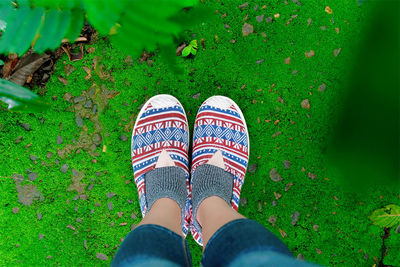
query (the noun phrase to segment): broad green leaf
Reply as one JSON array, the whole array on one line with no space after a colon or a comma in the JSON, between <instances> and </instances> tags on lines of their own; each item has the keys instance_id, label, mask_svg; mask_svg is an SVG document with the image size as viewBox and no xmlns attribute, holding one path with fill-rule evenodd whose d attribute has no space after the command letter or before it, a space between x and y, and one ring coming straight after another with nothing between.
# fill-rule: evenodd
<instances>
[{"instance_id":1,"label":"broad green leaf","mask_svg":"<svg viewBox=\"0 0 400 267\"><path fill-rule=\"evenodd\" d=\"M59 18L59 11L54 9L51 9L46 11L44 21L42 24L42 26L39 31L39 36L34 45L34 50L39 53L43 53L45 50L49 48L48 46L51 41L48 36L52 36L54 32L57 27Z\"/></svg>"},{"instance_id":2,"label":"broad green leaf","mask_svg":"<svg viewBox=\"0 0 400 267\"><path fill-rule=\"evenodd\" d=\"M0 78L0 100L7 104L9 109L21 111L42 111L48 107L48 106L41 101L38 95L35 94L29 90L23 87L9 81Z\"/></svg>"},{"instance_id":3,"label":"broad green leaf","mask_svg":"<svg viewBox=\"0 0 400 267\"><path fill-rule=\"evenodd\" d=\"M198 45L197 40L192 40L190 43L190 44L193 48L197 49Z\"/></svg>"},{"instance_id":4,"label":"broad green leaf","mask_svg":"<svg viewBox=\"0 0 400 267\"><path fill-rule=\"evenodd\" d=\"M0 66L3 65L4 65L4 61L0 59Z\"/></svg>"},{"instance_id":5,"label":"broad green leaf","mask_svg":"<svg viewBox=\"0 0 400 267\"><path fill-rule=\"evenodd\" d=\"M82 30L82 29L84 22L84 11L81 9L73 9L71 12L71 16L69 28L68 28L67 32L64 37L70 41L71 43L75 41L79 36Z\"/></svg>"},{"instance_id":6,"label":"broad green leaf","mask_svg":"<svg viewBox=\"0 0 400 267\"><path fill-rule=\"evenodd\" d=\"M117 1L103 0L95 0L97 1L89 0L84 0L85 8L88 20L96 29L100 34L105 35L109 34L110 31L113 26L120 21L120 17L123 12L133 12L129 9L133 7L132 6L126 7L126 3L131 3L136 1L121 0Z\"/></svg>"},{"instance_id":7,"label":"broad green leaf","mask_svg":"<svg viewBox=\"0 0 400 267\"><path fill-rule=\"evenodd\" d=\"M187 57L191 52L192 47L190 45L186 47L185 47L182 52L182 57Z\"/></svg>"},{"instance_id":8,"label":"broad green leaf","mask_svg":"<svg viewBox=\"0 0 400 267\"><path fill-rule=\"evenodd\" d=\"M23 21L22 26L18 29L16 33L13 33L14 37L12 41L9 43L8 48L9 52L14 52L21 56L29 49L32 42L37 33L38 30L41 23L42 17L44 14L44 8L34 8L36 9L31 9L28 15Z\"/></svg>"},{"instance_id":9,"label":"broad green leaf","mask_svg":"<svg viewBox=\"0 0 400 267\"><path fill-rule=\"evenodd\" d=\"M47 47L50 49L55 49L60 45L63 38L65 36L70 24L70 11L68 10L61 10L60 12L59 10L58 18L57 27L55 27L52 33L47 37L49 41Z\"/></svg>"},{"instance_id":10,"label":"broad green leaf","mask_svg":"<svg viewBox=\"0 0 400 267\"><path fill-rule=\"evenodd\" d=\"M383 227L392 227L398 225L400 225L400 206L394 205L395 204L390 204L381 209L375 210L369 218L370 218L373 223L374 224Z\"/></svg>"},{"instance_id":11,"label":"broad green leaf","mask_svg":"<svg viewBox=\"0 0 400 267\"><path fill-rule=\"evenodd\" d=\"M30 12L30 8L26 6L23 6L23 7L16 9L12 12L9 15L6 20L7 26L6 30L4 32L1 37L0 46L0 53L8 54L15 51L10 51L10 47L9 44L12 43L16 35L16 34L23 24L24 23L24 19Z\"/></svg>"},{"instance_id":12,"label":"broad green leaf","mask_svg":"<svg viewBox=\"0 0 400 267\"><path fill-rule=\"evenodd\" d=\"M197 53L197 48L196 50L193 46L191 49L191 53L194 55L198 54Z\"/></svg>"}]
</instances>

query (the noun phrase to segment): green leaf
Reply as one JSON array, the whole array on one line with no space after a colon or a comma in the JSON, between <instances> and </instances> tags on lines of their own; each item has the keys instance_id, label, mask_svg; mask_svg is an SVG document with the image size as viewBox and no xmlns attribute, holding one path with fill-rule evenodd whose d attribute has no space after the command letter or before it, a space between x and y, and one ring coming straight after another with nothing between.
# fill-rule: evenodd
<instances>
[{"instance_id":1,"label":"green leaf","mask_svg":"<svg viewBox=\"0 0 400 267\"><path fill-rule=\"evenodd\" d=\"M3 65L4 65L4 61L0 59L0 66Z\"/></svg>"},{"instance_id":2,"label":"green leaf","mask_svg":"<svg viewBox=\"0 0 400 267\"><path fill-rule=\"evenodd\" d=\"M91 0L84 0L85 8L88 20L96 29L100 34L105 35L109 35L110 31L115 24L120 21L120 17L123 12L138 12L135 10L131 10L133 4L130 4L130 6L126 6L127 0L120 1L100 0L95 1ZM131 1L134 3L135 1Z\"/></svg>"},{"instance_id":3,"label":"green leaf","mask_svg":"<svg viewBox=\"0 0 400 267\"><path fill-rule=\"evenodd\" d=\"M34 48L35 51L39 53L43 53L46 49L48 49L50 44L55 41L54 40L50 40L50 37L53 36L54 32L56 29L58 25L59 15L60 15L59 11L55 9L51 9L46 11L44 21L40 30L39 31L39 36L35 43Z\"/></svg>"},{"instance_id":4,"label":"green leaf","mask_svg":"<svg viewBox=\"0 0 400 267\"><path fill-rule=\"evenodd\" d=\"M197 49L198 45L197 40L192 40L190 43L190 44L193 48Z\"/></svg>"},{"instance_id":5,"label":"green leaf","mask_svg":"<svg viewBox=\"0 0 400 267\"><path fill-rule=\"evenodd\" d=\"M392 227L398 225L400 225L400 206L394 205L395 204L391 204L386 206L384 207L386 208L379 209L374 211L369 218L370 218L373 223L374 224L378 226L385 227Z\"/></svg>"},{"instance_id":6,"label":"green leaf","mask_svg":"<svg viewBox=\"0 0 400 267\"><path fill-rule=\"evenodd\" d=\"M197 49L196 49L193 47L192 46L191 53L194 55L198 54L197 53Z\"/></svg>"},{"instance_id":7,"label":"green leaf","mask_svg":"<svg viewBox=\"0 0 400 267\"><path fill-rule=\"evenodd\" d=\"M15 52L10 50L10 45L14 40L16 36L15 35L24 23L24 20L30 12L30 8L26 6L23 6L22 8L16 9L9 13L8 17L6 19L7 27L1 37L0 46L0 53L8 54L13 52Z\"/></svg>"},{"instance_id":8,"label":"green leaf","mask_svg":"<svg viewBox=\"0 0 400 267\"><path fill-rule=\"evenodd\" d=\"M66 33L65 38L69 40L71 43L75 41L79 36L81 32L84 22L84 13L82 9L73 9L71 12L71 18L69 28Z\"/></svg>"},{"instance_id":9,"label":"green leaf","mask_svg":"<svg viewBox=\"0 0 400 267\"><path fill-rule=\"evenodd\" d=\"M0 78L0 100L7 104L9 109L21 111L42 111L48 107L48 106L41 101L38 95L23 87L9 81Z\"/></svg>"},{"instance_id":10,"label":"green leaf","mask_svg":"<svg viewBox=\"0 0 400 267\"><path fill-rule=\"evenodd\" d=\"M182 57L187 57L191 52L192 47L190 45L186 47L185 47L182 52Z\"/></svg>"},{"instance_id":11,"label":"green leaf","mask_svg":"<svg viewBox=\"0 0 400 267\"><path fill-rule=\"evenodd\" d=\"M35 8L30 10L29 14L23 20L23 24L16 32L11 34L14 36L13 40L9 43L8 48L9 52L14 52L21 56L29 49L32 42L40 26L42 17L44 13L44 8Z\"/></svg>"}]
</instances>

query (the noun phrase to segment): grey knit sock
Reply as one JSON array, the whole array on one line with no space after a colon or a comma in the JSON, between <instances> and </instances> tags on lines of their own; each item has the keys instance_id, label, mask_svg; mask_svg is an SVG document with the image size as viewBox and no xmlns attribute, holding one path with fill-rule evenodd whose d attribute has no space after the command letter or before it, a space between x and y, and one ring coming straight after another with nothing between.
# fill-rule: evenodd
<instances>
[{"instance_id":1,"label":"grey knit sock","mask_svg":"<svg viewBox=\"0 0 400 267\"><path fill-rule=\"evenodd\" d=\"M185 207L187 199L186 182L186 178L184 170L180 167L173 166L171 167L165 167L157 168L153 170L146 173L144 178L145 180L145 188L147 203L148 211L156 201L161 198L169 198L175 200L181 208L182 216L182 223L185 216Z\"/></svg>"},{"instance_id":2,"label":"grey knit sock","mask_svg":"<svg viewBox=\"0 0 400 267\"><path fill-rule=\"evenodd\" d=\"M194 225L195 225L197 229L201 229L201 227L198 223L196 218L197 210L201 202L206 198L212 196L216 196L220 197L226 201L230 205L231 200L233 192L233 184L234 176L228 172L221 168L210 164L206 164L197 167L193 174L192 181L192 201L193 213L192 213Z\"/></svg>"}]
</instances>

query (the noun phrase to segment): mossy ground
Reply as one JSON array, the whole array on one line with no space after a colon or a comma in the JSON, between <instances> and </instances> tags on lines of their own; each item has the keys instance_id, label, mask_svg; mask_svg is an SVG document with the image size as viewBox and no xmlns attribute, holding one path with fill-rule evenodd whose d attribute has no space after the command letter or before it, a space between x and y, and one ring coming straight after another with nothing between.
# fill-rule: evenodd
<instances>
[{"instance_id":1,"label":"mossy ground","mask_svg":"<svg viewBox=\"0 0 400 267\"><path fill-rule=\"evenodd\" d=\"M191 128L198 108L204 100L213 95L225 95L236 101L243 111L249 130L251 147L250 164L257 164L255 172L247 174L242 193L242 204L239 211L244 215L259 222L282 239L295 256L302 254L306 260L324 265L371 266L382 259L383 229L371 224L368 217L373 211L387 204L399 202L396 191L377 187L365 194L345 193L337 181L337 174L333 168L329 168L323 152L325 148L337 105L341 99L351 68L358 35L365 19L367 5L359 6L356 1L305 1L299 5L292 1L267 2L257 1L240 10L236 1L217 1L220 3L208 3L215 11L215 20L207 21L185 34L185 41L204 39L204 49L200 44L198 54L190 59L178 59L184 70L184 75L175 75L156 53L152 58L153 64L141 63L136 59L131 60L117 50L105 39L84 47L95 52L86 54L83 60L70 63L66 55L57 63L43 99L50 104L50 109L43 113L24 114L2 111L0 122L1 179L0 252L0 265L66 265L109 265L121 241L141 217L130 162L130 132L141 105L152 95L164 93L176 96L185 107ZM24 180L20 186L35 185L43 196L42 201L35 199L30 206L19 203L15 174L24 175ZM394 228L386 243L388 250L383 264L400 265L398 253L400 239ZM188 237L194 263L198 265L201 258L201 249ZM84 96L98 106L96 114L83 106L87 101L75 103L74 97ZM242 26L246 22L254 26L254 32L246 37L242 37ZM273 182L269 176L272 167L283 177L281 182ZM296 211L300 213L297 224L293 227L291 215ZM67 77L64 69L69 63L76 69ZM92 70L90 79L85 79L84 65ZM29 180L28 172L36 172L39 176L33 181ZM76 114L83 118L83 127L77 127ZM307 98L310 104L310 109L302 108L301 102ZM108 255L107 261L96 258L97 252ZM57 79L61 76L69 81L65 86ZM26 131L19 123L29 124L32 130ZM66 162L69 170L64 174L60 169ZM290 169L285 168L283 160L291 161ZM333 10L331 15L324 10L327 4ZM305 52L315 51L315 56L306 57ZM264 18L260 24L255 17L263 14ZM63 143L57 144L57 135L63 137ZM94 60L105 66L94 68ZM274 225L269 222L271 216L277 217ZM325 90L318 90L321 84L327 85ZM37 156L36 163L30 159L30 155ZM19 135L23 137L20 143L15 142ZM267 17L274 18L270 23L265 22ZM334 51L340 48L340 53L335 56ZM68 100L67 92L72 94L72 99ZM284 64L289 56L291 64Z\"/></svg>"}]
</instances>

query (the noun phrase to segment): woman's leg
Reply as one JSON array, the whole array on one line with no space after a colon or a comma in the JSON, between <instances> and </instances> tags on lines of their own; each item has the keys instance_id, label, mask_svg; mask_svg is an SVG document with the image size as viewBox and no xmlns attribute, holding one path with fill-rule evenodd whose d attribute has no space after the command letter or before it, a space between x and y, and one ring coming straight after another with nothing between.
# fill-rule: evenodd
<instances>
[{"instance_id":1,"label":"woman's leg","mask_svg":"<svg viewBox=\"0 0 400 267\"><path fill-rule=\"evenodd\" d=\"M168 198L159 198L153 205L146 215L135 229L125 238L112 262L112 266L191 266L191 256L188 246L182 233L181 222L181 209L176 201Z\"/></svg>"},{"instance_id":2,"label":"woman's leg","mask_svg":"<svg viewBox=\"0 0 400 267\"><path fill-rule=\"evenodd\" d=\"M139 201L143 218L137 227L125 238L112 262L112 266L191 266L191 259L185 237L189 227L186 210L188 205L187 196L189 174L188 169L188 128L186 116L182 106L176 98L168 95L157 95L148 100L144 105L138 116L132 134L132 161L135 183L138 187Z\"/></svg>"}]
</instances>

